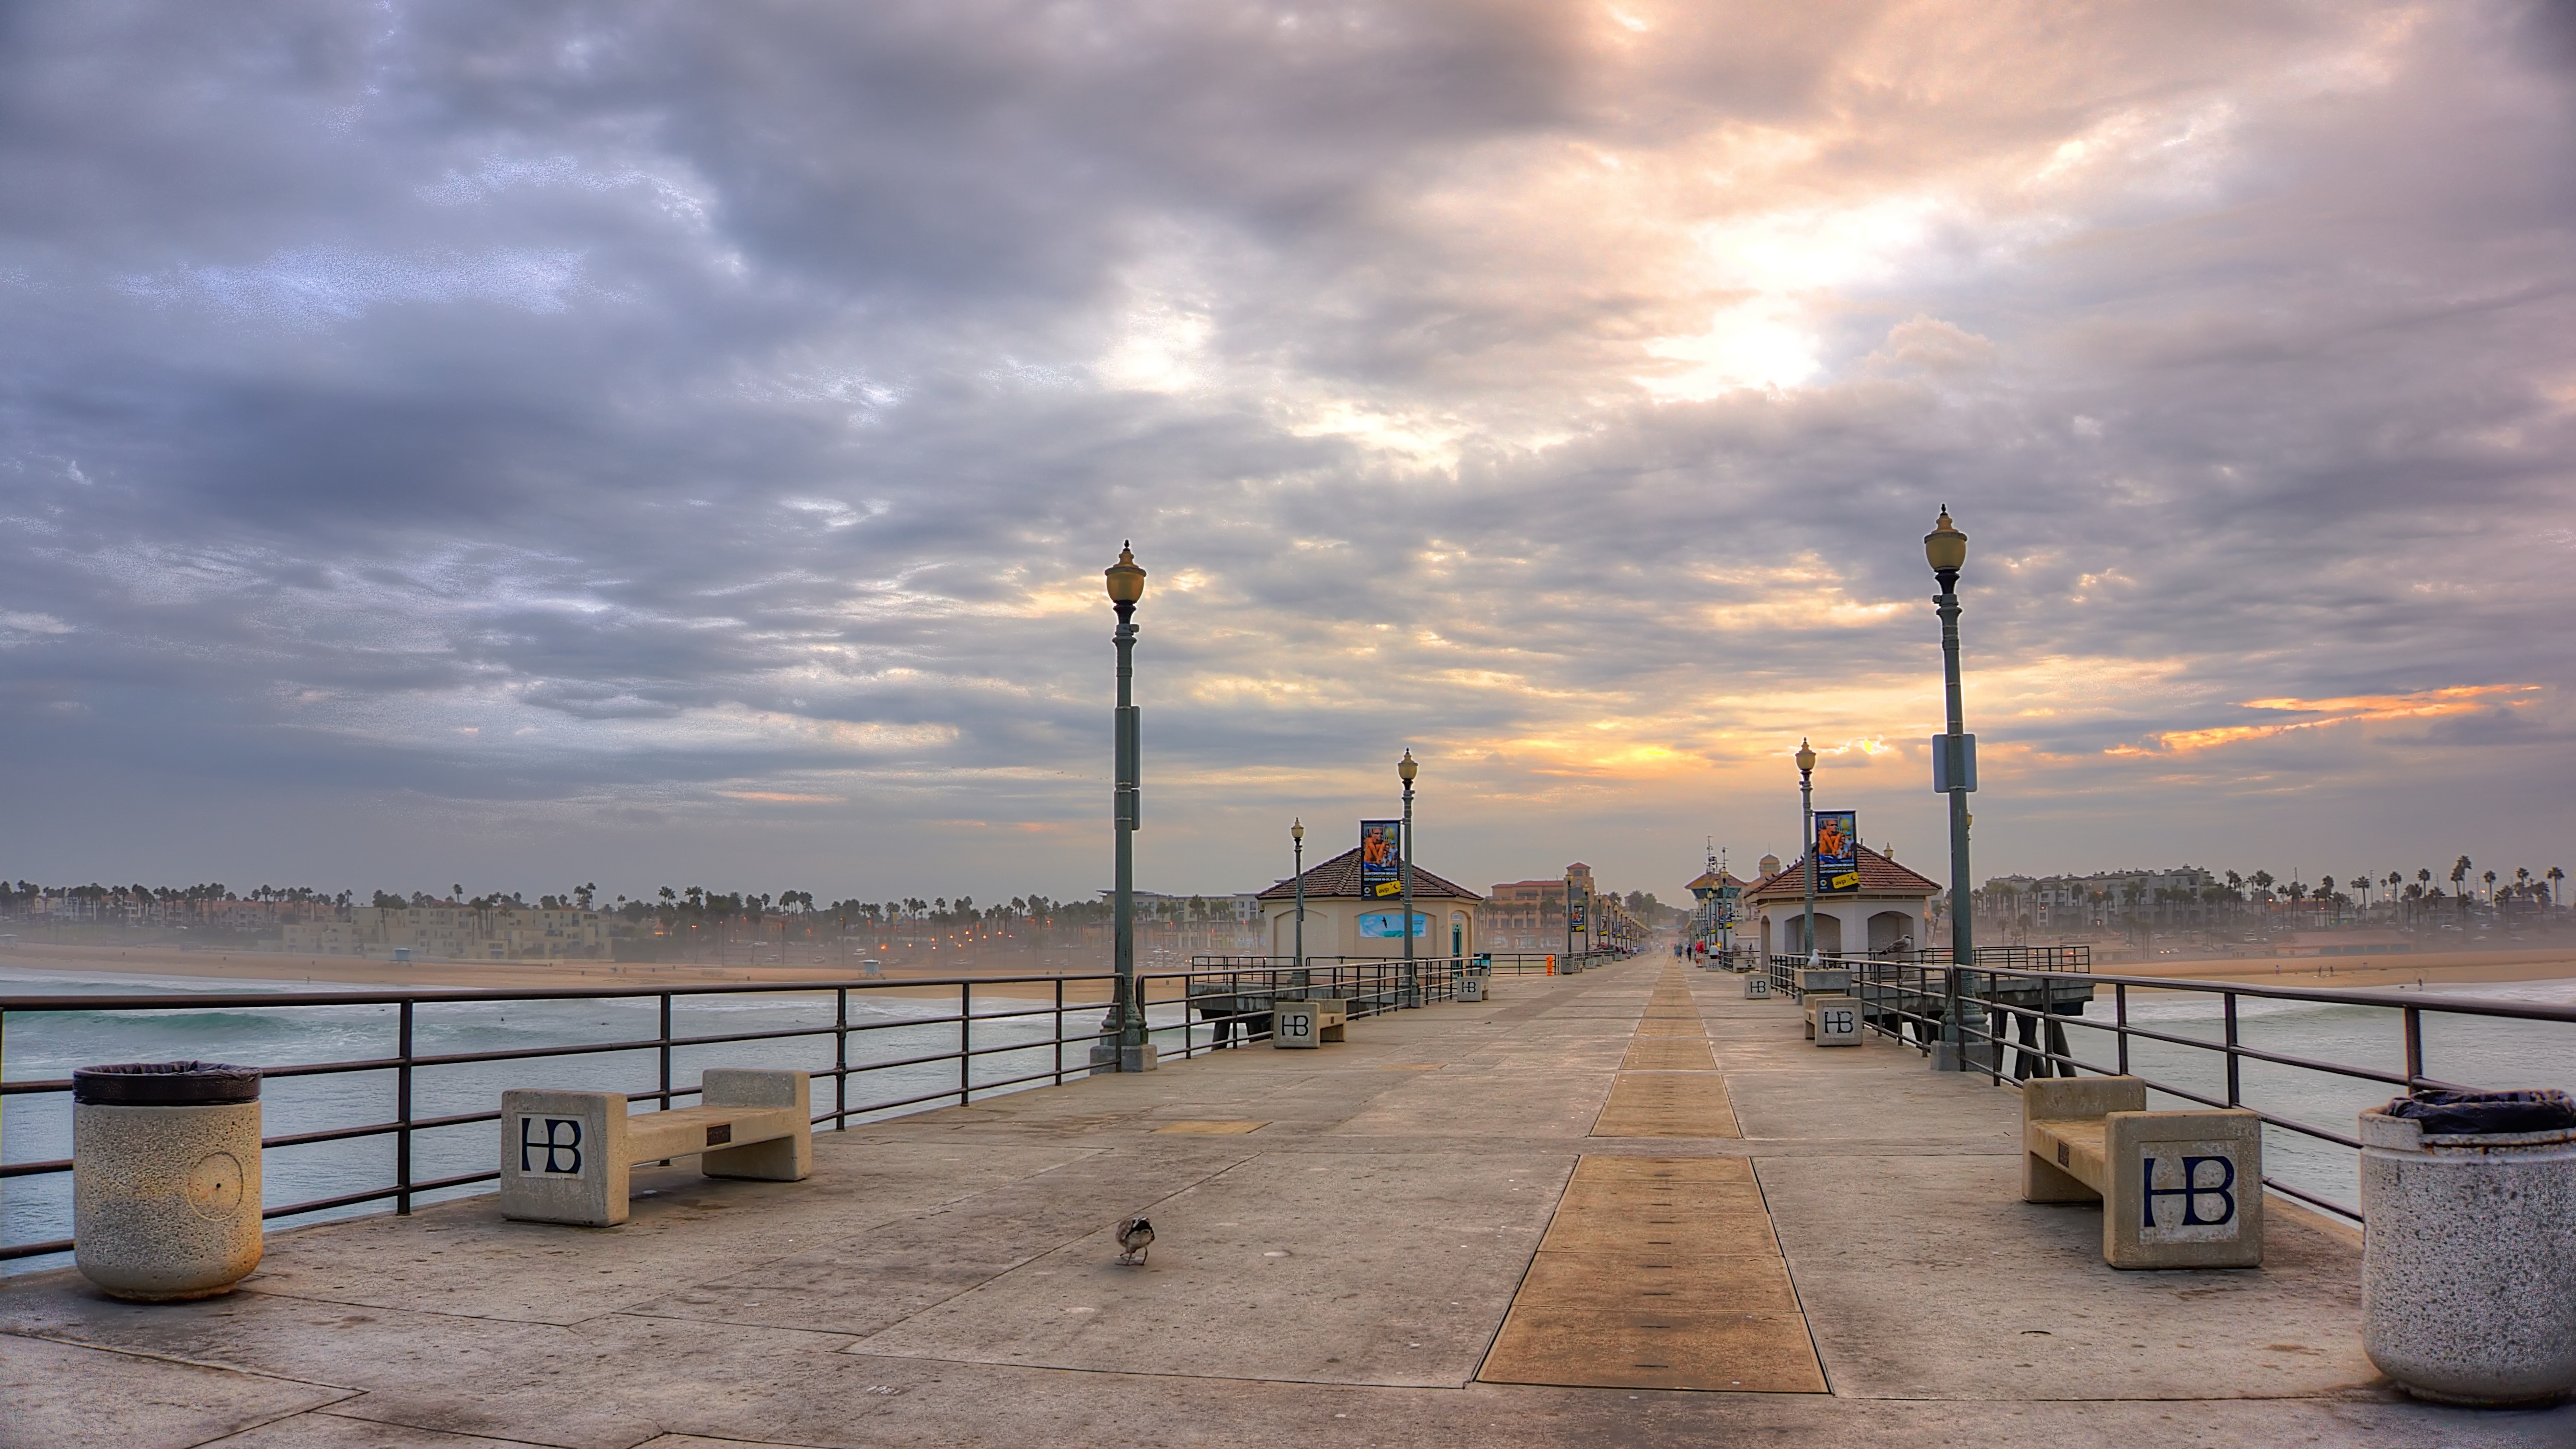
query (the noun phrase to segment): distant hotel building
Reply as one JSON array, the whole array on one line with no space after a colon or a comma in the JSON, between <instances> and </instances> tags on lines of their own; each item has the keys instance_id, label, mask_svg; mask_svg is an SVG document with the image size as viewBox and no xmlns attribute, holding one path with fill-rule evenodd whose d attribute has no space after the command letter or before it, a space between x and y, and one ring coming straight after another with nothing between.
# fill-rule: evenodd
<instances>
[{"instance_id":1,"label":"distant hotel building","mask_svg":"<svg viewBox=\"0 0 2576 1449\"><path fill-rule=\"evenodd\" d=\"M417 958L474 961L509 961L561 959L608 960L612 953L607 919L601 912L565 909L430 906L401 908L356 908L345 919L286 924L282 949L291 955L385 957L400 948Z\"/></svg>"},{"instance_id":2,"label":"distant hotel building","mask_svg":"<svg viewBox=\"0 0 2576 1449\"><path fill-rule=\"evenodd\" d=\"M2031 928L2059 930L2103 924L2144 914L2161 926L2206 926L2214 904L2208 894L2215 881L2210 871L2186 865L2169 870L2104 872L2081 876L1997 876L1986 881L1978 907L1981 916L2008 922L2027 914Z\"/></svg>"}]
</instances>

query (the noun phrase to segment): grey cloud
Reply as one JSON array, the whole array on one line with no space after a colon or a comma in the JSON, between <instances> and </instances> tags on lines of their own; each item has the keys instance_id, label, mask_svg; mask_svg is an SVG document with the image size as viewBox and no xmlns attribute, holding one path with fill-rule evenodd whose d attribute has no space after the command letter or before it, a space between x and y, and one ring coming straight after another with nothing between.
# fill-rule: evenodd
<instances>
[{"instance_id":1,"label":"grey cloud","mask_svg":"<svg viewBox=\"0 0 2576 1449\"><path fill-rule=\"evenodd\" d=\"M2132 777L2103 750L2256 718L2243 703L2538 681L2549 697L2520 711L2312 732L2378 743L2245 754L2354 798L2392 750L2445 779L2564 730L2566 501L2576 430L2568 233L2569 74L2534 43L2543 9L2458 6L2396 35L2377 10L2115 8L2039 37L1978 11L1671 7L1633 38L1569 6L943 5L268 7L224 17L107 5L10 13L0 48L0 624L0 684L1 781L22 801L74 801L102 774L206 800L317 799L313 832L163 831L174 877L229 851L424 869L486 820L643 869L702 850L772 850L715 791L766 780L851 802L771 855L927 886L1006 869L1057 895L1088 887L1095 863L917 834L951 818L1075 821L1097 815L1107 627L1096 571L1129 535L1152 571L1143 651L1161 866L1209 890L1276 865L1189 822L1237 808L1344 808L1409 741L1485 803L1474 867L1511 879L1562 837L1636 872L1658 867L1618 822L1649 818L1687 847L1710 819L1773 814L1724 771L1650 802L1566 775L1591 737L1741 760L1808 727L1912 735L1904 718L1835 719L1835 695L1923 683L1932 633L1918 538L1945 501L1970 530L1972 705L2028 660L2065 664L1980 729L2049 763L2032 792ZM1647 347L1766 287L1811 313L1820 374L1800 387L1650 402ZM1748 282L1690 236L1794 212ZM700 838L584 840L580 821L695 820ZM1120 339L1173 354L1159 393L1112 375ZM383 824L425 810L448 825L390 844ZM2001 850L2083 848L2054 823ZM2018 183L2071 144L2070 179Z\"/></svg>"}]
</instances>

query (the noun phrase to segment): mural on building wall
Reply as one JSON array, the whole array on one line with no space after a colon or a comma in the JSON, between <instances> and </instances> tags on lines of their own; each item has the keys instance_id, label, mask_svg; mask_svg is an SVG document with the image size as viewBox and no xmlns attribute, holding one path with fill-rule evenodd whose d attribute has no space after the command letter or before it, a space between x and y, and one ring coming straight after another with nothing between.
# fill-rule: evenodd
<instances>
[{"instance_id":1,"label":"mural on building wall","mask_svg":"<svg viewBox=\"0 0 2576 1449\"><path fill-rule=\"evenodd\" d=\"M1400 939L1402 932L1402 912L1366 913L1359 917L1360 936L1367 938ZM1418 913L1413 916L1413 933L1418 939L1429 935L1429 917Z\"/></svg>"},{"instance_id":2,"label":"mural on building wall","mask_svg":"<svg viewBox=\"0 0 2576 1449\"><path fill-rule=\"evenodd\" d=\"M1362 895L1374 898L1398 896L1402 891L1399 866L1401 820L1363 820L1360 825ZM1397 930L1389 916L1388 936L1397 935Z\"/></svg>"},{"instance_id":3,"label":"mural on building wall","mask_svg":"<svg viewBox=\"0 0 2576 1449\"><path fill-rule=\"evenodd\" d=\"M1817 871L1817 889L1821 892L1848 892L1858 890L1860 883L1856 811L1817 811L1815 815L1815 839L1812 846Z\"/></svg>"}]
</instances>

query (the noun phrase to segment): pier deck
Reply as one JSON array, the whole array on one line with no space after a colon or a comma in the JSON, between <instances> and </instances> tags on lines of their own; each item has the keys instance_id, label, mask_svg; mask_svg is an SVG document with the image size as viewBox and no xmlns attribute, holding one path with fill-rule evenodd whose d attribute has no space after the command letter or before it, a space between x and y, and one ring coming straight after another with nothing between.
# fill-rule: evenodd
<instances>
[{"instance_id":1,"label":"pier deck","mask_svg":"<svg viewBox=\"0 0 2576 1449\"><path fill-rule=\"evenodd\" d=\"M1491 999L1353 1022L1348 1045L1308 1053L1252 1048L817 1136L815 1177L802 1184L706 1181L685 1170L638 1171L633 1221L610 1232L501 1222L491 1197L273 1235L262 1270L228 1298L151 1308L110 1303L67 1270L0 1284L0 1446L304 1449L955 1445L1875 1445L2526 1445L2576 1442L2576 1409L2491 1415L2414 1405L2381 1386L2359 1348L2358 1236L2276 1205L2263 1269L2119 1274L2101 1263L2097 1211L2018 1201L2019 1097L1881 1040L1834 1052L1807 1045L1793 1004L1741 1001L1738 978L1646 960L1568 978L1501 978ZM1142 1210L1159 1230L1148 1267L1115 1266L1112 1225Z\"/></svg>"}]
</instances>

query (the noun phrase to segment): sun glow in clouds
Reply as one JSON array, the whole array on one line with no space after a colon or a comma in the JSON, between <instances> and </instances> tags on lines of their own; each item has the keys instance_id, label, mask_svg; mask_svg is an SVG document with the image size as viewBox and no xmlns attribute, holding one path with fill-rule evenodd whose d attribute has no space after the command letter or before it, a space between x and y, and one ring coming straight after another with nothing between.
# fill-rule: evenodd
<instances>
[{"instance_id":1,"label":"sun glow in clouds","mask_svg":"<svg viewBox=\"0 0 2576 1449\"><path fill-rule=\"evenodd\" d=\"M2119 745L2105 751L2115 757L2193 751L2343 724L2438 717L2471 713L2494 706L2519 707L2534 703L2543 686L2528 684L2453 687L2402 695L2352 697L2312 701L2283 698L2244 701L2243 708L2318 715L2313 719L2163 732L2152 736L2145 746Z\"/></svg>"}]
</instances>

